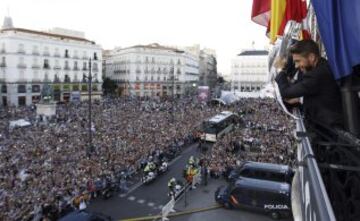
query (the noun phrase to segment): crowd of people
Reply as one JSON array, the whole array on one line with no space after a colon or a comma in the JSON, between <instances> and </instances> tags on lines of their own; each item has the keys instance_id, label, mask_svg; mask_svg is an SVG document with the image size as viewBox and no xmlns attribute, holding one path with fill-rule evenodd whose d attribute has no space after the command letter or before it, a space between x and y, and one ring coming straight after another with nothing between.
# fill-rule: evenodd
<instances>
[{"instance_id":1,"label":"crowd of people","mask_svg":"<svg viewBox=\"0 0 360 221\"><path fill-rule=\"evenodd\" d=\"M203 157L207 163L211 176L216 178L227 174L235 167L245 161L252 161L281 164L293 166L295 159L295 146L293 134L295 123L291 118L284 114L275 100L269 99L249 99L241 100L230 107L230 110L240 116L241 122L237 125L233 131L227 134L216 142L212 147L210 151L206 153Z\"/></svg>"},{"instance_id":2,"label":"crowd of people","mask_svg":"<svg viewBox=\"0 0 360 221\"><path fill-rule=\"evenodd\" d=\"M196 123L214 114L217 110L187 99L173 101L150 101L115 99L104 99L92 104L92 146L88 145L88 103L57 105L57 115L46 124L38 119L35 107L9 107L0 111L0 126L1 130L0 139L0 220L55 220L67 211L69 205L79 205L83 199L87 200L96 194L97 187L110 179L115 181L118 174L124 171L128 174L132 174L139 170L141 162L155 151L162 151L170 156L179 151L183 143L193 140L193 130ZM22 128L9 129L9 121L21 118L31 122L31 126Z\"/></svg>"},{"instance_id":3,"label":"crowd of people","mask_svg":"<svg viewBox=\"0 0 360 221\"><path fill-rule=\"evenodd\" d=\"M195 141L199 123L223 110L229 110L239 114L242 120L233 131L218 141L203 157L213 176L218 177L243 160L248 160L286 164L291 165L293 161L294 149L291 133L295 124L283 114L273 100L265 99L244 99L229 107L209 106L188 98L169 101L108 98L103 99L92 104L92 146L88 141L88 107L86 102L63 104L57 106L56 116L47 122L39 120L34 107L8 107L0 110L0 220L55 220L67 212L70 207L79 207L98 195L98 189L107 182L118 182L122 173L129 176L141 171L142 162L155 153L162 152L170 158L181 152L182 146ZM9 129L9 122L21 118L30 122L32 126Z\"/></svg>"}]
</instances>

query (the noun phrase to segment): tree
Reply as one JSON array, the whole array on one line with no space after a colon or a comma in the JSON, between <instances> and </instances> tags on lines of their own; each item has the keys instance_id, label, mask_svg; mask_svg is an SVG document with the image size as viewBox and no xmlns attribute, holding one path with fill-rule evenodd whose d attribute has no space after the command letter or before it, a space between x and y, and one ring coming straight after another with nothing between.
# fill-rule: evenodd
<instances>
[{"instance_id":1,"label":"tree","mask_svg":"<svg viewBox=\"0 0 360 221\"><path fill-rule=\"evenodd\" d=\"M118 86L115 81L110 79L111 78L105 78L103 81L102 87L104 94L104 95L108 95L112 94L112 95L116 94L116 93Z\"/></svg>"}]
</instances>

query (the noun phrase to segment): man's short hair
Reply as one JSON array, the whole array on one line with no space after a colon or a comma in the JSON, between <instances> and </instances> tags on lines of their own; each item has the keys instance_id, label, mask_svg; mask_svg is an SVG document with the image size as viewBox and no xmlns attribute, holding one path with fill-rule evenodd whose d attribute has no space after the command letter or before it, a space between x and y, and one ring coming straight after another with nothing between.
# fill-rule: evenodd
<instances>
[{"instance_id":1,"label":"man's short hair","mask_svg":"<svg viewBox=\"0 0 360 221\"><path fill-rule=\"evenodd\" d=\"M312 53L313 53L315 56L320 57L320 51L318 46L316 42L312 40L302 40L297 42L289 48L291 49L289 50L291 54L299 54L302 56L307 56Z\"/></svg>"}]
</instances>

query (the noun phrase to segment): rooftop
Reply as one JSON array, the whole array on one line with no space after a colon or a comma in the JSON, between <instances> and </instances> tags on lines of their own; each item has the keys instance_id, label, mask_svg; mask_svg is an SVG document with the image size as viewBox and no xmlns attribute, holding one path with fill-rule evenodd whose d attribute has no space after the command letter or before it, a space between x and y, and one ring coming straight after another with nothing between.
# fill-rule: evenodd
<instances>
[{"instance_id":1,"label":"rooftop","mask_svg":"<svg viewBox=\"0 0 360 221\"><path fill-rule=\"evenodd\" d=\"M246 50L237 55L240 56L253 56L264 55L268 55L269 52L265 50Z\"/></svg>"}]
</instances>

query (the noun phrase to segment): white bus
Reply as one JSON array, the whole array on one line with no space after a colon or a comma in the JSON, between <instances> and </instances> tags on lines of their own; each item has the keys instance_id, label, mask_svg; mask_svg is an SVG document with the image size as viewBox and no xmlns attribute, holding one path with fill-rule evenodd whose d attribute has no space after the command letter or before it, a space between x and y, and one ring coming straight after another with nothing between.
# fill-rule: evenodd
<instances>
[{"instance_id":1,"label":"white bus","mask_svg":"<svg viewBox=\"0 0 360 221\"><path fill-rule=\"evenodd\" d=\"M203 134L202 139L206 141L212 142L216 142L218 138L219 138L229 132L234 128L234 124L238 116L235 114L231 112L228 111L224 111L205 121L204 121L202 126L203 132Z\"/></svg>"}]
</instances>

